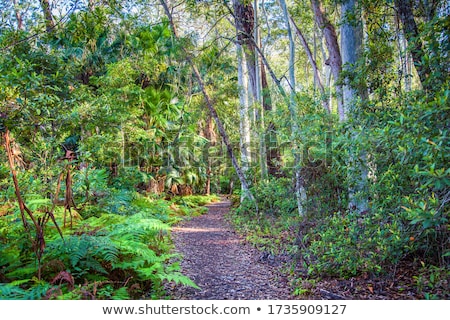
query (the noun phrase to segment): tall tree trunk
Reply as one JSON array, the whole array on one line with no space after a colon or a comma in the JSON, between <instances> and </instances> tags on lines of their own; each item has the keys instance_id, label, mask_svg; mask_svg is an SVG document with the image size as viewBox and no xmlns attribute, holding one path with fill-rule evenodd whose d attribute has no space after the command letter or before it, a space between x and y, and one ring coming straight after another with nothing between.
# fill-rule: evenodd
<instances>
[{"instance_id":1,"label":"tall tree trunk","mask_svg":"<svg viewBox=\"0 0 450 320\"><path fill-rule=\"evenodd\" d=\"M236 41L236 47L238 67L238 77L239 99L239 106L240 128L240 145L241 167L244 174L247 174L251 161L251 146L250 125L247 84L245 57L243 53L242 46L239 41ZM245 190L242 190L241 201L245 195ZM243 188L245 186L240 186Z\"/></svg>"},{"instance_id":2,"label":"tall tree trunk","mask_svg":"<svg viewBox=\"0 0 450 320\"><path fill-rule=\"evenodd\" d=\"M260 161L261 179L267 179L268 175L268 169L266 161L267 157L267 149L265 137L266 137L266 131L264 117L264 105L262 90L262 85L261 60L254 46L252 46L252 52L254 56L255 64L255 100L256 120L258 125L259 133L258 131L259 139L259 151ZM259 22L258 11L258 0L254 0L253 8L254 14L254 43L260 44Z\"/></svg>"},{"instance_id":3,"label":"tall tree trunk","mask_svg":"<svg viewBox=\"0 0 450 320\"><path fill-rule=\"evenodd\" d=\"M297 114L296 91L295 66L295 44L292 33L289 16L285 0L279 0L284 15L289 41L289 70L290 94L290 98L288 107L291 115L291 126L294 160L295 191L296 195L298 212L300 216L306 216L306 209L305 207L307 198L304 184L304 180L301 174L301 157L299 147L297 141L299 137L299 127Z\"/></svg>"},{"instance_id":4,"label":"tall tree trunk","mask_svg":"<svg viewBox=\"0 0 450 320\"><path fill-rule=\"evenodd\" d=\"M345 117L344 115L342 91L342 87L339 83L339 79L341 74L342 68L342 60L341 53L339 47L338 40L335 28L324 14L320 1L321 0L311 0L311 3L315 18L316 22L319 27L323 32L325 39L329 56L325 63L330 66L333 76L335 84L337 102L339 119L343 121Z\"/></svg>"},{"instance_id":5,"label":"tall tree trunk","mask_svg":"<svg viewBox=\"0 0 450 320\"><path fill-rule=\"evenodd\" d=\"M423 48L423 44L420 38L419 31L416 23L414 18L413 7L413 2L410 0L394 0L394 2L397 12L402 23L405 35L411 49L411 55L416 69L421 83L425 90L433 89L427 86L427 80L431 72L430 67L428 63L423 63L421 58L425 56Z\"/></svg>"},{"instance_id":6,"label":"tall tree trunk","mask_svg":"<svg viewBox=\"0 0 450 320\"><path fill-rule=\"evenodd\" d=\"M227 134L223 125L219 117L211 99L207 91L202 77L197 67L193 61L190 55L184 47L182 48L186 56L186 59L190 65L201 91L204 97L206 104L213 119L214 119L223 142L225 144L227 151L240 182L244 189L244 191L248 198L254 203L256 211L259 211L258 205L250 189L249 190L249 185L236 158ZM178 34L177 29L174 23L172 14L165 0L160 0L160 2L163 7L172 29L173 34L176 39L179 38Z\"/></svg>"},{"instance_id":7,"label":"tall tree trunk","mask_svg":"<svg viewBox=\"0 0 450 320\"><path fill-rule=\"evenodd\" d=\"M40 0L42 11L43 9L44 16L46 23L46 30L47 32L51 32L54 29L55 25L53 17L51 10L51 6L49 0Z\"/></svg>"},{"instance_id":8,"label":"tall tree trunk","mask_svg":"<svg viewBox=\"0 0 450 320\"><path fill-rule=\"evenodd\" d=\"M272 176L281 176L281 165L282 161L279 146L278 148L277 130L276 125L272 122L270 122L267 127L265 134L266 144L266 159L268 174ZM272 111L272 102L265 69L264 64L261 64L261 81L262 87L263 109L266 114Z\"/></svg>"},{"instance_id":9,"label":"tall tree trunk","mask_svg":"<svg viewBox=\"0 0 450 320\"><path fill-rule=\"evenodd\" d=\"M255 0L253 7L251 1L245 2L241 0L233 0L233 7L237 32L237 39L242 46L246 62L248 77L248 93L249 105L253 107L255 127L261 130L256 130L255 134L259 139L260 166L262 178L267 177L266 153L265 138L264 117L262 105L261 82L259 54L256 51L255 46L259 41L259 31L256 25L257 21L257 4Z\"/></svg>"},{"instance_id":10,"label":"tall tree trunk","mask_svg":"<svg viewBox=\"0 0 450 320\"><path fill-rule=\"evenodd\" d=\"M249 86L248 84L249 98L249 102L250 106L254 102L258 101L257 96L257 85L256 58L254 44L257 41L254 39L255 23L254 11L251 1L245 2L241 0L233 0L233 6L235 19L235 23L238 34L237 35L238 40L242 46L247 67Z\"/></svg>"},{"instance_id":11,"label":"tall tree trunk","mask_svg":"<svg viewBox=\"0 0 450 320\"><path fill-rule=\"evenodd\" d=\"M397 30L398 36L399 57L400 65L402 72L401 76L403 77L404 83L404 91L409 92L412 90L412 68L411 57L407 47L407 41L403 31L401 30Z\"/></svg>"},{"instance_id":12,"label":"tall tree trunk","mask_svg":"<svg viewBox=\"0 0 450 320\"><path fill-rule=\"evenodd\" d=\"M20 11L20 10L17 5L17 0L14 0L13 3L14 11L17 22L17 28L18 30L22 30L24 29L23 25L23 21L22 14Z\"/></svg>"},{"instance_id":13,"label":"tall tree trunk","mask_svg":"<svg viewBox=\"0 0 450 320\"><path fill-rule=\"evenodd\" d=\"M367 157L363 147L358 148L356 145L359 139L354 130L350 129L351 142L347 167L348 167L349 195L349 209L361 213L368 210L368 197L367 199L368 186ZM345 0L341 6L341 49L343 66L343 70L350 74L354 73L354 67L361 55L363 40L363 31L362 24L356 9L356 0ZM343 89L344 111L344 120L354 116L357 103L366 98L362 88L355 88L355 84L348 83L351 81L347 77Z\"/></svg>"},{"instance_id":14,"label":"tall tree trunk","mask_svg":"<svg viewBox=\"0 0 450 320\"><path fill-rule=\"evenodd\" d=\"M322 104L326 112L329 114L331 113L327 97L326 97L324 88L319 71L318 70L317 64L312 52L303 34L291 16L288 16L293 26L308 57L308 60L313 70L315 83L318 87L322 97Z\"/></svg>"}]
</instances>

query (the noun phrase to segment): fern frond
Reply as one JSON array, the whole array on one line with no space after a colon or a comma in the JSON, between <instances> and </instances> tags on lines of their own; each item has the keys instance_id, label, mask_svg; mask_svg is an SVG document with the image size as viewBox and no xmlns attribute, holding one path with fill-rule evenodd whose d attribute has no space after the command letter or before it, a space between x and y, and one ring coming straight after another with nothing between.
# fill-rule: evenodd
<instances>
[{"instance_id":1,"label":"fern frond","mask_svg":"<svg viewBox=\"0 0 450 320\"><path fill-rule=\"evenodd\" d=\"M113 292L112 299L115 300L129 300L130 298L130 296L128 292L126 287L121 287Z\"/></svg>"},{"instance_id":2,"label":"fern frond","mask_svg":"<svg viewBox=\"0 0 450 320\"><path fill-rule=\"evenodd\" d=\"M36 281L36 279L22 279L24 280L17 281L10 283L0 283L0 300L35 300L40 299L45 296L46 293L52 286L48 283L40 281ZM34 283L29 289L23 289L18 285L22 285L26 283Z\"/></svg>"},{"instance_id":3,"label":"fern frond","mask_svg":"<svg viewBox=\"0 0 450 320\"><path fill-rule=\"evenodd\" d=\"M45 259L53 259L57 258L62 261L63 261L66 266L74 270L77 276L94 272L105 274L107 273L101 262L106 262L111 263L119 259L119 250L113 241L108 236L97 236L84 234L80 236L68 236L65 241L57 239L48 244L49 251Z\"/></svg>"},{"instance_id":4,"label":"fern frond","mask_svg":"<svg viewBox=\"0 0 450 320\"><path fill-rule=\"evenodd\" d=\"M10 283L0 283L0 300L14 300L19 299L25 295L27 291L17 286Z\"/></svg>"},{"instance_id":5,"label":"fern frond","mask_svg":"<svg viewBox=\"0 0 450 320\"><path fill-rule=\"evenodd\" d=\"M36 265L34 264L30 265L26 265L16 269L10 272L6 273L6 275L8 278L17 279L22 279L34 276L36 273Z\"/></svg>"},{"instance_id":6,"label":"fern frond","mask_svg":"<svg viewBox=\"0 0 450 320\"><path fill-rule=\"evenodd\" d=\"M146 280L151 280L156 278L160 275L161 275L164 269L162 264L160 263L156 263L151 266L146 268L141 268L137 270L137 272L141 279Z\"/></svg>"},{"instance_id":7,"label":"fern frond","mask_svg":"<svg viewBox=\"0 0 450 320\"><path fill-rule=\"evenodd\" d=\"M158 274L162 281L163 280L171 282L173 282L176 284L180 284L186 286L192 287L196 289L201 289L193 280L186 276L178 272L174 273L166 274Z\"/></svg>"}]
</instances>

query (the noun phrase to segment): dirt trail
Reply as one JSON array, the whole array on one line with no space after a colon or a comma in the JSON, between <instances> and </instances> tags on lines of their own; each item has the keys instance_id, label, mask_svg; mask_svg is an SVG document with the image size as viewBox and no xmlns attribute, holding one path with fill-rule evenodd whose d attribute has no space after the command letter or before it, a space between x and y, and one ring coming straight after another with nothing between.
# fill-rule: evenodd
<instances>
[{"instance_id":1,"label":"dirt trail","mask_svg":"<svg viewBox=\"0 0 450 320\"><path fill-rule=\"evenodd\" d=\"M176 250L182 254L184 258L181 264L183 273L190 277L202 290L179 286L167 288L172 299L181 300L261 300L270 299L277 300L281 299L285 300L292 299L288 282L281 274L278 269L262 259L259 251L249 245L238 235L223 217L230 210L230 202L225 199L219 202L208 205L208 213L184 222L173 229L172 234Z\"/></svg>"}]
</instances>

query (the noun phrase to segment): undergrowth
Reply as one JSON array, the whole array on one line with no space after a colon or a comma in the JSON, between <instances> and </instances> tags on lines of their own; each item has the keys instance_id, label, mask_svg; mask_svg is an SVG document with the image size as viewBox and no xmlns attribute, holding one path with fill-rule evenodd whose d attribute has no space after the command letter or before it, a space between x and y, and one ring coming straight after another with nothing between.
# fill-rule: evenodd
<instances>
[{"instance_id":1,"label":"undergrowth","mask_svg":"<svg viewBox=\"0 0 450 320\"><path fill-rule=\"evenodd\" d=\"M403 236L409 232L394 222L389 224L381 216L375 214L364 218L339 213L320 219L304 220L291 212L274 215L267 211L255 213L251 204L244 202L229 213L228 218L233 224L238 232L263 253L272 256L275 261L287 262L282 265L283 271L290 279L294 295L309 298L316 293L316 289L333 282L333 278L342 283L366 283L356 285L353 293L365 298L374 293L370 280L377 282L382 292L385 287L396 285L388 290L392 294L391 298L402 298L402 290L407 295L413 294L418 299L445 299L449 297L448 284L450 273L448 268L427 262L418 255L407 254L415 249L414 237ZM267 194L255 192L254 194L267 197ZM368 280L369 285L364 289L359 288L366 285ZM253 190L261 190L257 187Z\"/></svg>"}]
</instances>

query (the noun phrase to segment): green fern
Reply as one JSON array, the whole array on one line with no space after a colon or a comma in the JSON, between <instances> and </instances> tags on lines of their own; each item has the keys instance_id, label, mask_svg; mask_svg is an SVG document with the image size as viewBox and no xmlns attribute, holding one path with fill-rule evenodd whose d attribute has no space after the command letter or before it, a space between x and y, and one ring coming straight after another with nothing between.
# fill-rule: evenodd
<instances>
[{"instance_id":1,"label":"green fern","mask_svg":"<svg viewBox=\"0 0 450 320\"><path fill-rule=\"evenodd\" d=\"M180 284L186 286L192 287L197 289L201 289L193 280L179 272L171 272L173 273L164 274L160 274L159 276L162 280L170 282L174 282L176 284Z\"/></svg>"},{"instance_id":2,"label":"green fern","mask_svg":"<svg viewBox=\"0 0 450 320\"><path fill-rule=\"evenodd\" d=\"M35 263L32 263L28 264L22 264L20 268L16 268L14 269L10 272L5 273L8 278L11 279L24 279L34 276L36 273L37 268ZM12 268L7 268L10 269Z\"/></svg>"},{"instance_id":3,"label":"green fern","mask_svg":"<svg viewBox=\"0 0 450 320\"><path fill-rule=\"evenodd\" d=\"M111 298L114 300L129 300L130 298L130 296L128 292L126 287L122 287L114 291Z\"/></svg>"},{"instance_id":4,"label":"green fern","mask_svg":"<svg viewBox=\"0 0 450 320\"><path fill-rule=\"evenodd\" d=\"M11 283L0 284L0 298L23 299L80 299L84 298L109 299L129 299L144 294L155 298L162 295L163 282L169 282L196 287L195 283L180 273L178 264L169 264L176 256L168 253L170 241L168 237L170 230L170 223L174 221L168 202L160 199L154 200L138 196L120 198L118 202L129 202L126 210L127 214L105 213L77 222L74 229L65 229L64 239L58 236L56 230L49 229L46 235L47 244L42 262L45 267L41 269L42 280L35 279L38 269L33 252L29 247L29 237L23 232L20 217L17 213L0 219L0 248L2 255L0 262L0 274ZM51 285L55 275L62 271L69 273L73 278L74 283L72 287L65 284ZM39 198L30 197L27 202L36 209L49 203ZM139 283L139 290L127 290L132 287L136 288Z\"/></svg>"},{"instance_id":5,"label":"green fern","mask_svg":"<svg viewBox=\"0 0 450 320\"><path fill-rule=\"evenodd\" d=\"M113 262L118 259L119 251L114 243L107 236L96 236L84 234L80 236L70 236L65 238L65 240L59 239L52 242L48 245L49 252L46 257L47 260L57 259L63 262L72 272L74 276L79 277L92 273L107 274L108 272L103 266L102 262Z\"/></svg>"},{"instance_id":6,"label":"green fern","mask_svg":"<svg viewBox=\"0 0 450 320\"><path fill-rule=\"evenodd\" d=\"M0 300L14 300L21 299L21 297L25 296L26 292L27 291L23 289L16 285L14 285L10 283L0 283Z\"/></svg>"},{"instance_id":7,"label":"green fern","mask_svg":"<svg viewBox=\"0 0 450 320\"><path fill-rule=\"evenodd\" d=\"M43 281L39 281L34 278L32 279L24 279L16 281L9 283L0 283L0 300L35 300L43 298L46 294L48 290L52 287L50 284ZM31 287L25 290L20 286L31 283Z\"/></svg>"}]
</instances>

